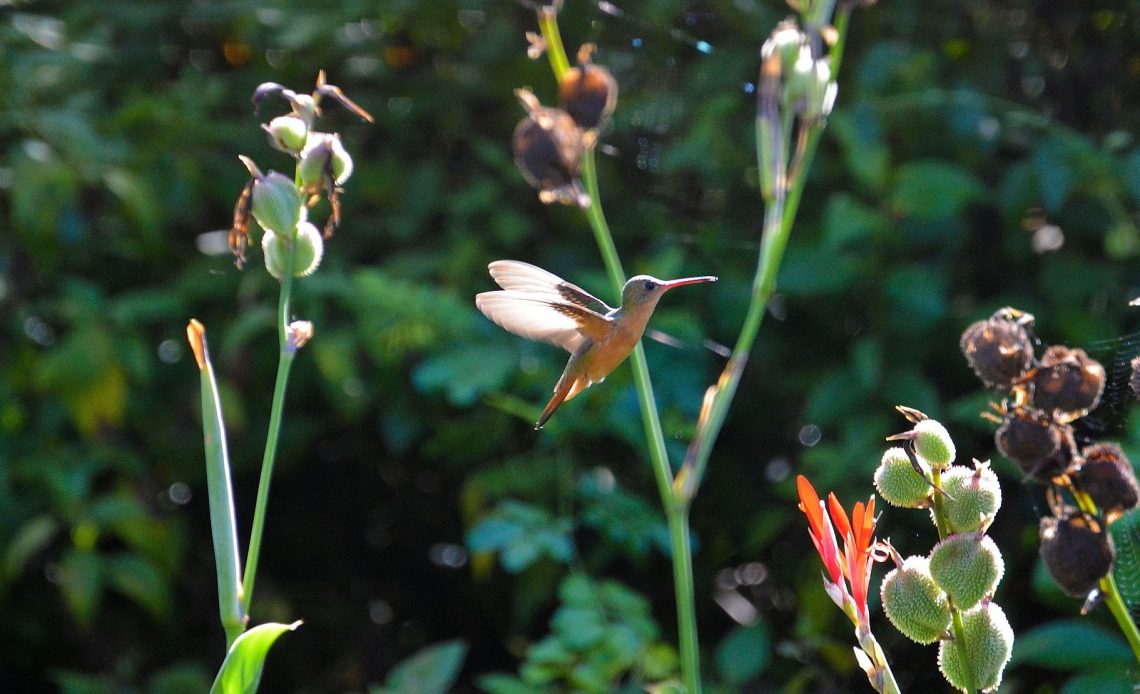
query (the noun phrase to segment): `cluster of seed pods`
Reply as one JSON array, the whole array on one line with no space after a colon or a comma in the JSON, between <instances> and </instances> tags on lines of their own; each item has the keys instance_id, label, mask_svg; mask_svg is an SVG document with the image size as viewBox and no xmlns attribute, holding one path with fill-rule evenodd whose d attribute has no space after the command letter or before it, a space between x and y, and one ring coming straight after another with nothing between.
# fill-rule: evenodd
<instances>
[{"instance_id":1,"label":"cluster of seed pods","mask_svg":"<svg viewBox=\"0 0 1140 694\"><path fill-rule=\"evenodd\" d=\"M1118 445L1110 443L1079 443L1072 424L1096 408L1104 391L1106 376L1103 366L1080 349L1059 345L1047 346L1039 358L1034 355L1033 316L1012 308L1002 308L987 319L971 324L962 334L960 347L971 367L985 386L1002 394L1002 402L993 405L996 412L983 415L999 423L994 440L999 451L1022 470L1027 478L1049 485L1049 505L1053 515L1042 518L1040 525L1041 553L1047 569L1064 592L1076 598L1094 596L1098 581L1111 571L1116 552L1107 526L1139 503L1140 493L1132 466ZM1065 502L1066 494L1079 502L1077 507Z\"/></svg>"},{"instance_id":2,"label":"cluster of seed pods","mask_svg":"<svg viewBox=\"0 0 1140 694\"><path fill-rule=\"evenodd\" d=\"M591 62L592 44L584 44L578 52L578 66L566 70L559 80L559 107L544 107L530 90L520 89L515 92L528 114L515 129L513 143L515 161L527 182L539 191L539 199L544 203L559 202L586 208L591 202L583 188L580 178L585 151L596 144L599 130L607 123L616 106L618 89L616 81L607 69Z\"/></svg>"}]
</instances>

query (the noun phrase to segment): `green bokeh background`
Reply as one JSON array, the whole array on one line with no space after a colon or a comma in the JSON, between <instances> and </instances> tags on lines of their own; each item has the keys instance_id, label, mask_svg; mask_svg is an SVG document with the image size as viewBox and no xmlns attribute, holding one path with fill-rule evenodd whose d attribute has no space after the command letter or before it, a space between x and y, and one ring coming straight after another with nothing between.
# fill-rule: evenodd
<instances>
[{"instance_id":1,"label":"green bokeh background","mask_svg":"<svg viewBox=\"0 0 1140 694\"><path fill-rule=\"evenodd\" d=\"M248 95L266 80L307 92L319 68L378 119L371 127L332 106L322 124L341 134L357 165L344 193L344 219L317 274L298 285L295 312L317 326L293 370L253 621L306 621L271 654L264 691L363 691L424 645L460 638L470 647L455 689L472 692L480 674L516 671L527 645L549 634L560 584L570 570L620 582L646 600L663 642L673 642L672 581L629 368L568 403L540 434L530 427L564 363L563 353L507 335L475 311L472 295L493 287L484 266L498 257L532 261L614 302L589 230L575 209L543 206L512 165L509 140L522 111L511 91L524 85L553 102L549 65L527 59L524 32L536 30L532 10L508 0L230 2L10 2L0 9L0 682L4 691L189 691L208 682L225 653L217 616L194 367L183 333L191 316L206 324L223 393L242 535L248 532L276 362L276 284L253 259L245 272L211 249L246 178L237 154L286 172L291 161L269 148L257 124L282 110L278 101L254 116ZM706 679L728 691L861 691L867 686L851 655L851 627L827 600L793 491L796 472L849 503L868 497L885 436L906 426L891 407L906 403L943 420L964 458L992 456L991 426L976 416L988 401L956 348L963 327L1007 304L1035 313L1043 342L1088 346L1119 380L1136 321L1126 302L1140 293L1140 148L1137 144L1140 12L1043 2L891 0L854 14L835 110L816 160L773 303L693 512L696 586ZM723 365L700 341L734 342L755 266L761 215L752 127L759 46L788 8L760 0L650 0L604 3L569 0L560 24L570 50L589 40L622 87L599 164L603 201L627 270L664 277L717 273L721 282L671 293L652 322L683 345L646 344L672 457L682 457L703 392ZM992 530L1008 565L997 599L1031 648L1005 673L1009 691L1090 691L1049 653L1056 642L1103 644L1113 661L1113 627L1102 609L1079 622L1055 622L1080 610L1039 576L1035 535L1044 495L998 459L1006 502ZM873 620L906 691L940 690L933 651L902 641L877 611ZM926 552L935 534L921 513L885 509L879 527L904 552ZM511 554L502 535L474 538L502 554L469 553L464 536L489 516L523 531ZM1103 414L1105 433L1140 454L1134 420L1121 406ZM742 630L723 607L733 594L753 607L757 626Z\"/></svg>"}]
</instances>

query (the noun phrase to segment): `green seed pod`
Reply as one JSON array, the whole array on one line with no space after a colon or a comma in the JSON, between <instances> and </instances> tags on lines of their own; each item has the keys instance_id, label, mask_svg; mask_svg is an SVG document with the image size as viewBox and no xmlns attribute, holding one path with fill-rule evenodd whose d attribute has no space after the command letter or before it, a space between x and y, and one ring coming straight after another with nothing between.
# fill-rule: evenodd
<instances>
[{"instance_id":1,"label":"green seed pod","mask_svg":"<svg viewBox=\"0 0 1140 694\"><path fill-rule=\"evenodd\" d=\"M929 644L941 638L950 625L951 615L947 597L931 576L927 557L912 556L905 559L902 565L889 572L883 580L880 591L883 607L889 620L903 635L920 644Z\"/></svg>"},{"instance_id":2,"label":"green seed pod","mask_svg":"<svg viewBox=\"0 0 1140 694\"><path fill-rule=\"evenodd\" d=\"M931 466L944 470L954 461L956 453L954 444L948 432L942 424L932 419L926 419L916 423L913 429L913 443L916 454L921 458L929 462Z\"/></svg>"},{"instance_id":3,"label":"green seed pod","mask_svg":"<svg viewBox=\"0 0 1140 694\"><path fill-rule=\"evenodd\" d=\"M338 135L326 133L311 132L302 152L299 168L302 185L305 190L322 189L330 182L338 186L344 183L353 173L353 160L344 148Z\"/></svg>"},{"instance_id":4,"label":"green seed pod","mask_svg":"<svg viewBox=\"0 0 1140 694\"><path fill-rule=\"evenodd\" d=\"M993 593L1004 572L1004 563L996 543L989 536L979 533L960 533L949 536L934 547L930 556L930 574L960 610L971 608L984 597Z\"/></svg>"},{"instance_id":5,"label":"green seed pod","mask_svg":"<svg viewBox=\"0 0 1140 694\"><path fill-rule=\"evenodd\" d=\"M272 172L257 179L252 190L252 214L262 228L269 232L291 237L301 217L302 211L302 200L299 192L291 179L279 173Z\"/></svg>"},{"instance_id":6,"label":"green seed pod","mask_svg":"<svg viewBox=\"0 0 1140 694\"><path fill-rule=\"evenodd\" d=\"M298 154L305 146L308 133L308 128L303 120L295 116L281 116L272 119L269 123L261 125L269 137L271 145L280 150L292 154Z\"/></svg>"},{"instance_id":7,"label":"green seed pod","mask_svg":"<svg viewBox=\"0 0 1140 694\"><path fill-rule=\"evenodd\" d=\"M893 506L905 508L922 508L926 506L932 490L929 484L914 468L910 458L904 448L892 447L883 454L881 462L874 474L874 484L881 497ZM926 478L930 477L930 468L923 459L917 458L917 462Z\"/></svg>"},{"instance_id":8,"label":"green seed pod","mask_svg":"<svg viewBox=\"0 0 1140 694\"><path fill-rule=\"evenodd\" d=\"M944 492L943 503L944 514L951 533L959 533L984 531L988 528L1001 505L1001 489L997 478L987 463L976 463L975 470L962 466L953 466L941 475L941 487Z\"/></svg>"},{"instance_id":9,"label":"green seed pod","mask_svg":"<svg viewBox=\"0 0 1140 694\"><path fill-rule=\"evenodd\" d=\"M302 221L297 226L297 234L294 240L286 240L276 234L268 233L264 234L262 242L266 268L271 275L279 279L283 274L289 250L288 244L292 242L298 243L294 265L294 277L303 277L313 273L319 265L323 255L323 238L314 225L306 221Z\"/></svg>"},{"instance_id":10,"label":"green seed pod","mask_svg":"<svg viewBox=\"0 0 1140 694\"><path fill-rule=\"evenodd\" d=\"M989 601L983 601L972 609L962 613L965 641L965 660L973 677L973 682L977 690L996 690L1001 682L1003 671L1011 656L1014 634L1002 609L996 604ZM967 686L961 651L955 642L947 640L940 643L938 659L940 670L951 685L963 689Z\"/></svg>"}]
</instances>

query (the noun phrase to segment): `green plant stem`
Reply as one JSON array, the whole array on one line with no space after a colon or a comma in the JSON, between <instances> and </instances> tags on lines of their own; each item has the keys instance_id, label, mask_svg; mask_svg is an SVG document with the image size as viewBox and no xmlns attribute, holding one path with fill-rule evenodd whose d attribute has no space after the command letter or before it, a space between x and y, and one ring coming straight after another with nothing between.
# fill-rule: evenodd
<instances>
[{"instance_id":1,"label":"green plant stem","mask_svg":"<svg viewBox=\"0 0 1140 694\"><path fill-rule=\"evenodd\" d=\"M249 613L256 578L273 467L281 429L287 384L290 371L296 352L289 344L288 328L290 320L290 309L294 270L296 261L296 242L291 242L281 281L277 322L280 350L279 362L272 401L270 420L261 471L243 581L243 605L245 612Z\"/></svg>"},{"instance_id":2,"label":"green plant stem","mask_svg":"<svg viewBox=\"0 0 1140 694\"><path fill-rule=\"evenodd\" d=\"M681 660L682 680L688 694L701 693L700 664L691 555L688 502L673 492L673 473L669 461L643 347L639 341L631 353L630 360L644 424L652 467L669 528ZM620 293L626 279L617 250L602 209L597 176L594 150L591 146L583 153L582 180L591 202L584 212L592 229L609 278L615 291ZM569 66L554 11L539 10L538 15L540 29L547 46L547 52L556 80L560 80Z\"/></svg>"},{"instance_id":3,"label":"green plant stem","mask_svg":"<svg viewBox=\"0 0 1140 694\"><path fill-rule=\"evenodd\" d=\"M691 499L699 488L713 448L733 400L774 289L784 253L806 184L807 175L815 156L825 123L820 121L810 125L796 158L797 163L785 197L781 190L767 203L757 266L749 305L739 335L704 423L695 439L686 463L692 470L685 480L685 498ZM835 26L838 37L829 54L833 76L839 72L851 11L844 9L837 14ZM765 158L760 148L766 145L761 133L761 121L757 119L756 145L758 161L762 168Z\"/></svg>"},{"instance_id":4,"label":"green plant stem","mask_svg":"<svg viewBox=\"0 0 1140 694\"><path fill-rule=\"evenodd\" d=\"M1099 581L1098 587L1104 598L1104 602L1116 620L1128 642L1139 664L1140 662L1140 634L1130 612L1124 603L1115 582L1111 571ZM1092 498L1085 492L1073 488L1072 493L1077 502L1079 508L1084 512L1094 516L1098 515L1098 510Z\"/></svg>"}]
</instances>

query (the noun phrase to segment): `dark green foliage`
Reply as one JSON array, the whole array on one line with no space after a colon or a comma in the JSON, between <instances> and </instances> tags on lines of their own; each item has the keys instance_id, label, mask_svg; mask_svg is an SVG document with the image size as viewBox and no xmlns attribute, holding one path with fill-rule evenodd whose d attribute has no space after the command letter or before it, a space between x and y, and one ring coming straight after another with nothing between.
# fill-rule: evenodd
<instances>
[{"instance_id":1,"label":"dark green foliage","mask_svg":"<svg viewBox=\"0 0 1140 694\"><path fill-rule=\"evenodd\" d=\"M661 517L627 366L566 405L540 434L530 428L566 360L559 350L508 336L476 312L472 295L493 288L485 264L499 258L525 259L587 288L608 287L591 235L576 209L543 206L513 166L509 137L523 113L511 90L528 85L547 104L555 101L549 66L524 55L534 15L519 2L472 0L271 3L237 0L225 3L16 3L0 16L0 615L0 682L13 691L181 691L206 687L225 652L216 614L195 367L183 340L188 317L209 329L230 438L241 536L248 531L274 373L276 284L261 269L256 246L243 273L202 234L226 228L246 175L238 153L285 172L293 163L266 143L248 97L264 80L308 90L320 67L378 120L369 127L335 105L325 114L357 164L344 193L344 223L327 243L321 271L298 286L294 311L317 327L292 372L253 621L306 620L268 659L265 691L359 691L386 680L396 663L430 644L457 638L471 645L455 690L473 692L481 674L553 666L553 650L527 651L518 644L568 643L556 591L572 565L600 580L621 580L622 607L595 620L606 637L571 652L607 654L589 681L606 683L675 635ZM994 457L991 426L977 419L980 387L956 345L963 328L1008 304L1036 313L1045 342L1085 347L1108 367L1122 343L1100 342L1136 328L1125 304L1138 290L1140 159L1133 14L1112 9L898 0L855 13L836 106L817 157L774 301L693 509L696 589L707 680L737 690L863 688L849 651L819 639L849 635L818 587L819 569L791 489L794 470L851 501L865 498L898 402L912 405L948 424L962 456ZM751 284L762 215L752 134L758 47L788 9L776 2L628 0L617 17L588 2L569 2L560 23L570 51L589 40L622 89L599 163L603 202L628 274L721 276L717 285L671 296L650 324L681 340L680 348L645 341L672 460L682 459L703 391L724 365L701 341L734 342ZM992 528L1013 585L1030 585L1041 491L1015 485L1022 473L995 455L1009 513ZM1018 634L1077 606L1035 588L999 596ZM883 644L910 691L942 687L932 659L900 642ZM905 554L929 543L926 526L886 510L881 525ZM489 518L510 521L488 545L514 574L461 547ZM1060 686L1067 676L1017 660L1005 676L1023 688ZM1140 419L1109 415L1104 422L1134 461L1140 444ZM757 626L739 629L721 607L728 592L756 608ZM762 578L724 582L758 563ZM262 121L282 107L267 100Z\"/></svg>"}]
</instances>

